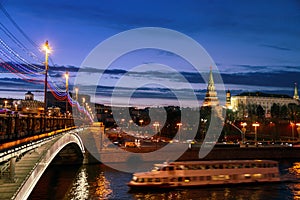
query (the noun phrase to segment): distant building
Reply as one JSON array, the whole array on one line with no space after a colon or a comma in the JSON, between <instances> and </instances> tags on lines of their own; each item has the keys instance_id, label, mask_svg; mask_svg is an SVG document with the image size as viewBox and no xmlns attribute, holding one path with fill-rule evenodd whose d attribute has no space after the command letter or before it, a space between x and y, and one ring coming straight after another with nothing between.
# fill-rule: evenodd
<instances>
[{"instance_id":1,"label":"distant building","mask_svg":"<svg viewBox=\"0 0 300 200\"><path fill-rule=\"evenodd\" d=\"M28 91L25 95L25 100L30 100L28 101L33 100L34 100L34 94L31 93L31 91Z\"/></svg>"},{"instance_id":2,"label":"distant building","mask_svg":"<svg viewBox=\"0 0 300 200\"><path fill-rule=\"evenodd\" d=\"M15 110L18 110L22 112L20 113L27 114L39 114L43 113L44 107L44 103L40 101L34 100L34 93L33 95L30 91L25 94L25 100L17 100L13 102L14 106L15 106Z\"/></svg>"},{"instance_id":3,"label":"distant building","mask_svg":"<svg viewBox=\"0 0 300 200\"><path fill-rule=\"evenodd\" d=\"M232 109L230 108L232 108L231 103L231 94L229 90L226 92L226 106L225 104L226 108Z\"/></svg>"},{"instance_id":4,"label":"distant building","mask_svg":"<svg viewBox=\"0 0 300 200\"><path fill-rule=\"evenodd\" d=\"M209 78L206 94L203 104L203 106L217 106L219 105L219 101L217 95L217 93L215 89L214 81L213 77L212 68L210 68Z\"/></svg>"},{"instance_id":5,"label":"distant building","mask_svg":"<svg viewBox=\"0 0 300 200\"><path fill-rule=\"evenodd\" d=\"M258 92L253 92L249 93L245 92L247 93L242 93L238 95L231 97L231 108L236 111L238 112L238 116L240 117L244 116L242 117L248 116L249 107L252 106L259 106L259 105L264 109L266 117L270 117L271 109L274 103L275 104L282 106L284 105L287 106L290 104L294 104L299 105L299 100L295 98L291 98L291 97L287 95L269 94Z\"/></svg>"}]
</instances>

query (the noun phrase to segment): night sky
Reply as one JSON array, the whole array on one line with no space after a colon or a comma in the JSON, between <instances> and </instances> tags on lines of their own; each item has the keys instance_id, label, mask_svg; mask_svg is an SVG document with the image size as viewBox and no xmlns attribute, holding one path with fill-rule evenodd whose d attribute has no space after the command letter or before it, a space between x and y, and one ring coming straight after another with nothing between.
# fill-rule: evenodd
<instances>
[{"instance_id":1,"label":"night sky","mask_svg":"<svg viewBox=\"0 0 300 200\"><path fill-rule=\"evenodd\" d=\"M187 1L141 1L137 0L119 1L104 1L100 0L90 1L54 1L46 0L42 1L34 0L21 1L13 0L0 1L9 14L18 25L36 44L41 45L48 39L53 50L50 63L53 67L49 74L59 87L63 85L62 77L65 70L71 71L72 77L71 81L75 79L79 67L86 68L84 73L91 73L95 70L82 65L85 58L99 43L114 35L127 30L143 27L159 27L171 29L182 33L192 38L202 45L215 62L222 76L226 89L230 89L235 94L245 91L264 91L276 93L284 93L292 96L294 82L300 82L300 2L295 0L284 1L280 0L262 0L244 1L237 0L217 1L209 0ZM135 65L154 62L167 64L186 76L198 91L200 96L204 94L206 85L188 63L178 58L175 54L158 51L146 50L147 51L133 53L115 62L106 73L105 79L98 93L104 96L112 90L116 80ZM30 88L40 90L43 86L38 86L27 83L1 68L0 81L1 96L7 94L14 96L11 92L5 93L5 85L11 85L11 91L22 91ZM42 60L44 55L26 40L22 34L17 30L0 10L0 22L31 50ZM152 97L164 92L163 88L155 88L151 86L151 93L148 88L137 94L137 97ZM23 51L13 43L0 29L0 38L13 49L17 52ZM158 78L173 81L168 75L161 72ZM36 60L27 58L31 63L43 65ZM135 73L132 77L137 78L139 73ZM129 83L126 87L130 87Z\"/></svg>"}]
</instances>

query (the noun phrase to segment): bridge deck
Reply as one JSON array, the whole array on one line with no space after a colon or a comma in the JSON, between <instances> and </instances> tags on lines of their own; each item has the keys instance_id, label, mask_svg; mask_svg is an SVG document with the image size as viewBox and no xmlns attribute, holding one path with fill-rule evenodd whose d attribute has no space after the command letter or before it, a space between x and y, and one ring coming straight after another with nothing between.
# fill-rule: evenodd
<instances>
[{"instance_id":1,"label":"bridge deck","mask_svg":"<svg viewBox=\"0 0 300 200\"><path fill-rule=\"evenodd\" d=\"M27 177L34 168L41 158L46 152L49 148L58 138L55 138L34 150L32 150L24 155L20 160L15 163L15 173L14 180L10 181L6 179L7 180L0 179L0 199L3 200L11 199L17 192L22 185L26 179Z\"/></svg>"}]
</instances>

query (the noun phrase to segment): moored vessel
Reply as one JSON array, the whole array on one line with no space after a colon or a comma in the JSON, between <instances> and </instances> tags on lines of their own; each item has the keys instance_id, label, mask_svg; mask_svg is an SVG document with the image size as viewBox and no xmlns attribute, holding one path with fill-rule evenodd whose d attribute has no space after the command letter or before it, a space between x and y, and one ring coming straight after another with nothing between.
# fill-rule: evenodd
<instances>
[{"instance_id":1,"label":"moored vessel","mask_svg":"<svg viewBox=\"0 0 300 200\"><path fill-rule=\"evenodd\" d=\"M277 182L281 181L279 171L278 162L270 160L231 160L227 161L223 160L221 161L195 161L175 162L159 164L155 164L153 169L151 171L147 172L134 173L132 179L128 184L131 188L165 188L188 187L207 186L216 185L231 184L252 183Z\"/></svg>"}]
</instances>

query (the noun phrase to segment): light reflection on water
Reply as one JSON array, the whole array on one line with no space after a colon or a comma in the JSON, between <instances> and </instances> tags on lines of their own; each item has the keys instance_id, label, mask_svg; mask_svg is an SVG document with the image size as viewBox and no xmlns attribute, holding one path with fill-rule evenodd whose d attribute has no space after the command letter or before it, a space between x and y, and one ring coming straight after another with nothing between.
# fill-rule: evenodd
<instances>
[{"instance_id":1,"label":"light reflection on water","mask_svg":"<svg viewBox=\"0 0 300 200\"><path fill-rule=\"evenodd\" d=\"M74 168L78 173L69 180L71 176L65 177L64 174L64 167L55 166L48 170L43 179L46 177L47 183L38 184L43 186L37 186L30 199L59 199L57 194L52 193L55 192L60 193L64 192L64 199L104 199L121 200L125 199L146 200L166 200L177 199L192 200L196 199L213 200L261 200L270 199L274 200L293 199L300 199L300 183L282 183L250 185L241 185L229 186L194 188L196 189L180 189L165 191L157 191L153 190L143 191L130 191L127 185L133 175L126 173L120 172L99 164L93 165L84 165L79 168ZM296 162L287 164L283 167L287 167L283 171L295 174L296 176L300 177L300 163ZM44 187L52 188L56 188L56 190L42 194L38 192L44 189ZM69 184L68 190L62 191L59 189L67 186L64 184ZM61 171L54 176L51 171L51 170L56 172Z\"/></svg>"},{"instance_id":2,"label":"light reflection on water","mask_svg":"<svg viewBox=\"0 0 300 200\"><path fill-rule=\"evenodd\" d=\"M81 199L92 199L90 198L96 199L94 198L101 199L107 199L112 192L110 188L110 183L105 176L104 170L103 172L101 166L97 165L92 167L92 166L83 165L80 169L71 187L71 188L66 195L65 199L70 199L74 200Z\"/></svg>"},{"instance_id":3,"label":"light reflection on water","mask_svg":"<svg viewBox=\"0 0 300 200\"><path fill-rule=\"evenodd\" d=\"M293 193L294 197L295 200L300 200L300 183L289 184L290 189ZM299 179L300 179L300 162L296 162L292 164L294 165L293 166L289 168L289 172L294 175Z\"/></svg>"},{"instance_id":4,"label":"light reflection on water","mask_svg":"<svg viewBox=\"0 0 300 200\"><path fill-rule=\"evenodd\" d=\"M68 193L66 198L69 199L87 199L89 195L89 185L87 180L87 176L88 176L86 168L81 168L75 179L75 180L71 188L69 193Z\"/></svg>"}]
</instances>

